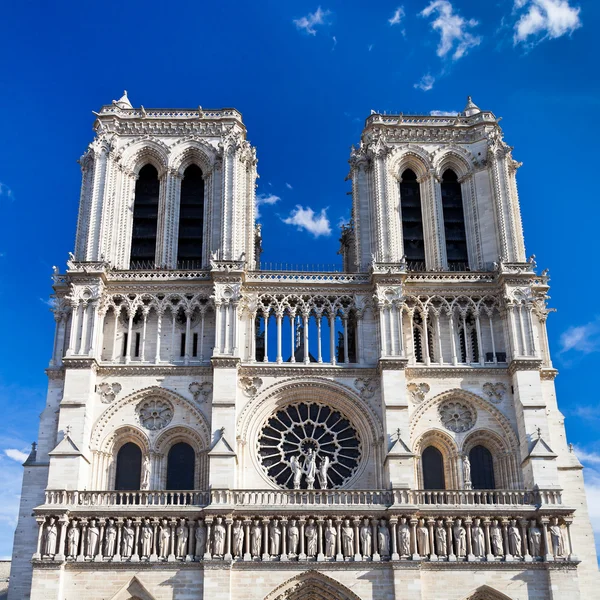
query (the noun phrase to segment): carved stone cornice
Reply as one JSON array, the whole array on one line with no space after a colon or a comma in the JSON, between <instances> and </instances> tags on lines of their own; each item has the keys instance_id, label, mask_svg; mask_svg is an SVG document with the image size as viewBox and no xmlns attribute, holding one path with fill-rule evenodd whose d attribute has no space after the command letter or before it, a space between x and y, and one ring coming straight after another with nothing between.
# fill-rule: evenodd
<instances>
[{"instance_id":1,"label":"carved stone cornice","mask_svg":"<svg viewBox=\"0 0 600 600\"><path fill-rule=\"evenodd\" d=\"M542 368L540 371L540 378L543 380L554 380L558 374L559 373L557 369L551 368Z\"/></svg>"},{"instance_id":2,"label":"carved stone cornice","mask_svg":"<svg viewBox=\"0 0 600 600\"><path fill-rule=\"evenodd\" d=\"M513 359L508 367L508 373L512 376L515 372L520 371L536 371L541 369L542 364L542 360L538 358L532 357L527 358L523 358Z\"/></svg>"},{"instance_id":3,"label":"carved stone cornice","mask_svg":"<svg viewBox=\"0 0 600 600\"><path fill-rule=\"evenodd\" d=\"M165 376L173 375L182 376L202 376L207 377L212 374L212 367L209 365L185 366L173 365L131 365L112 365L100 365L96 371L99 376Z\"/></svg>"},{"instance_id":4,"label":"carved stone cornice","mask_svg":"<svg viewBox=\"0 0 600 600\"><path fill-rule=\"evenodd\" d=\"M406 374L407 378L431 377L433 378L452 377L456 377L468 375L480 375L491 376L506 375L508 367L503 366L484 368L473 366L453 366L451 365L438 367L430 366L413 366L406 368Z\"/></svg>"},{"instance_id":5,"label":"carved stone cornice","mask_svg":"<svg viewBox=\"0 0 600 600\"><path fill-rule=\"evenodd\" d=\"M317 376L337 378L347 377L352 378L370 376L376 375L376 369L372 367L362 367L339 365L321 365L313 363L301 366L299 365L268 363L259 364L261 363L249 364L248 363L241 365L240 375L251 377L296 377Z\"/></svg>"},{"instance_id":6,"label":"carved stone cornice","mask_svg":"<svg viewBox=\"0 0 600 600\"><path fill-rule=\"evenodd\" d=\"M384 357L379 359L377 367L377 372L380 373L387 370L405 370L408 363L408 358L393 357Z\"/></svg>"},{"instance_id":7,"label":"carved stone cornice","mask_svg":"<svg viewBox=\"0 0 600 600\"><path fill-rule=\"evenodd\" d=\"M50 380L59 380L64 379L65 375L65 369L62 367L50 367L45 370L46 374Z\"/></svg>"},{"instance_id":8,"label":"carved stone cornice","mask_svg":"<svg viewBox=\"0 0 600 600\"><path fill-rule=\"evenodd\" d=\"M211 362L214 369L239 369L241 362L240 358L234 357L220 356L222 357L212 357Z\"/></svg>"},{"instance_id":9,"label":"carved stone cornice","mask_svg":"<svg viewBox=\"0 0 600 600\"><path fill-rule=\"evenodd\" d=\"M63 364L66 369L90 369L97 373L99 365L95 358L91 357L63 357Z\"/></svg>"}]
</instances>

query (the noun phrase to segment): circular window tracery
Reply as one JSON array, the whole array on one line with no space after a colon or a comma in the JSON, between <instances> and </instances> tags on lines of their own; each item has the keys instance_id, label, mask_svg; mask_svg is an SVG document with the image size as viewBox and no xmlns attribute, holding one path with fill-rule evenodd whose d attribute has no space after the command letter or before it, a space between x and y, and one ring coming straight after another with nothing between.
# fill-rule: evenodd
<instances>
[{"instance_id":1,"label":"circular window tracery","mask_svg":"<svg viewBox=\"0 0 600 600\"><path fill-rule=\"evenodd\" d=\"M294 475L291 464L295 458L299 460L303 475L299 487L306 490L310 485L307 480L306 470L312 454L316 457L316 465L319 469L324 460L328 459L328 466L326 470L327 488L339 488L353 476L359 464L361 456L361 443L358 433L348 418L339 411L318 402L299 402L278 410L267 419L260 432L257 443L259 460L268 477L282 488L294 489ZM314 488L323 489L318 475L314 481Z\"/></svg>"},{"instance_id":2,"label":"circular window tracery","mask_svg":"<svg viewBox=\"0 0 600 600\"><path fill-rule=\"evenodd\" d=\"M439 405L438 409L441 421L446 428L456 433L464 432L470 429L475 425L476 419L476 409L466 402L458 401L448 400Z\"/></svg>"},{"instance_id":3,"label":"circular window tracery","mask_svg":"<svg viewBox=\"0 0 600 600\"><path fill-rule=\"evenodd\" d=\"M139 403L136 409L138 413L140 422L145 429L154 430L158 430L163 428L170 423L173 417L173 408L170 403L160 398L148 398Z\"/></svg>"}]
</instances>

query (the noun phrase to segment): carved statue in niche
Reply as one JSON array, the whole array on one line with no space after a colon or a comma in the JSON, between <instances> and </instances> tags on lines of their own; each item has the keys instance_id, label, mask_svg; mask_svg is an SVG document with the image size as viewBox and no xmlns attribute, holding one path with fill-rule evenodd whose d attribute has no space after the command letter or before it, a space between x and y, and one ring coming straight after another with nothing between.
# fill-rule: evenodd
<instances>
[{"instance_id":1,"label":"carved statue in niche","mask_svg":"<svg viewBox=\"0 0 600 600\"><path fill-rule=\"evenodd\" d=\"M96 519L91 519L89 526L87 530L87 557L88 557L93 559L98 553L99 537L99 530L96 524Z\"/></svg>"},{"instance_id":2,"label":"carved statue in niche","mask_svg":"<svg viewBox=\"0 0 600 600\"><path fill-rule=\"evenodd\" d=\"M253 557L260 557L261 552L262 532L259 520L255 519L252 526L251 531L251 553Z\"/></svg>"},{"instance_id":3,"label":"carved statue in niche","mask_svg":"<svg viewBox=\"0 0 600 600\"><path fill-rule=\"evenodd\" d=\"M277 519L273 519L271 524L269 533L270 537L270 552L271 556L278 556L280 553L281 541L281 537L282 533L281 528Z\"/></svg>"},{"instance_id":4,"label":"carved statue in niche","mask_svg":"<svg viewBox=\"0 0 600 600\"><path fill-rule=\"evenodd\" d=\"M522 546L522 538L517 525L517 521L513 519L510 524L508 531L509 550L511 555L521 557L523 552L521 550Z\"/></svg>"},{"instance_id":5,"label":"carved statue in niche","mask_svg":"<svg viewBox=\"0 0 600 600\"><path fill-rule=\"evenodd\" d=\"M75 558L77 555L79 543L80 536L80 532L77 521L76 519L72 519L70 526L67 533L67 556Z\"/></svg>"},{"instance_id":6,"label":"carved statue in niche","mask_svg":"<svg viewBox=\"0 0 600 600\"><path fill-rule=\"evenodd\" d=\"M241 557L243 553L244 531L242 521L236 520L233 524L232 533L232 537L233 547L232 549L234 557Z\"/></svg>"},{"instance_id":7,"label":"carved statue in niche","mask_svg":"<svg viewBox=\"0 0 600 600\"><path fill-rule=\"evenodd\" d=\"M305 528L306 544L306 552L307 556L316 556L317 552L317 528L314 523L314 519L310 518Z\"/></svg>"},{"instance_id":8,"label":"carved statue in niche","mask_svg":"<svg viewBox=\"0 0 600 600\"><path fill-rule=\"evenodd\" d=\"M456 556L459 557L466 556L466 530L462 524L462 519L456 519L455 525L453 531L455 541L456 549Z\"/></svg>"},{"instance_id":9,"label":"carved statue in niche","mask_svg":"<svg viewBox=\"0 0 600 600\"><path fill-rule=\"evenodd\" d=\"M328 482L327 473L329 468L330 462L329 456L326 455L321 461L319 468L318 475L319 483L321 489L328 489Z\"/></svg>"},{"instance_id":10,"label":"carved statue in niche","mask_svg":"<svg viewBox=\"0 0 600 600\"><path fill-rule=\"evenodd\" d=\"M537 521L533 518L530 522L529 532L530 548L531 555L534 557L541 557L541 547L542 533L537 525Z\"/></svg>"},{"instance_id":11,"label":"carved statue in niche","mask_svg":"<svg viewBox=\"0 0 600 600\"><path fill-rule=\"evenodd\" d=\"M307 489L311 490L314 489L314 483L316 476L317 467L316 466L316 456L313 450L309 448L307 455L304 467L304 471L306 478Z\"/></svg>"},{"instance_id":12,"label":"carved statue in niche","mask_svg":"<svg viewBox=\"0 0 600 600\"><path fill-rule=\"evenodd\" d=\"M293 518L290 522L288 529L288 554L290 557L294 557L298 554L299 534L299 529L297 525L297 521Z\"/></svg>"},{"instance_id":13,"label":"carved statue in niche","mask_svg":"<svg viewBox=\"0 0 600 600\"><path fill-rule=\"evenodd\" d=\"M463 457L463 476L465 489L469 490L472 489L471 476L471 466L469 458L466 453Z\"/></svg>"},{"instance_id":14,"label":"carved statue in niche","mask_svg":"<svg viewBox=\"0 0 600 600\"><path fill-rule=\"evenodd\" d=\"M44 536L44 550L43 554L46 556L54 556L56 553L57 531L56 520L54 517L50 517L48 522L45 527Z\"/></svg>"},{"instance_id":15,"label":"carved statue in niche","mask_svg":"<svg viewBox=\"0 0 600 600\"><path fill-rule=\"evenodd\" d=\"M405 517L401 517L400 521L398 533L399 541L399 548L401 556L406 557L410 555L410 530L409 526Z\"/></svg>"},{"instance_id":16,"label":"carved statue in niche","mask_svg":"<svg viewBox=\"0 0 600 600\"><path fill-rule=\"evenodd\" d=\"M144 458L142 470L142 475L141 490L148 490L150 485L151 465L149 456L146 455Z\"/></svg>"},{"instance_id":17,"label":"carved statue in niche","mask_svg":"<svg viewBox=\"0 0 600 600\"><path fill-rule=\"evenodd\" d=\"M202 521L198 520L197 526L195 532L195 540L196 542L195 555L199 557L203 556L206 550L206 530Z\"/></svg>"},{"instance_id":18,"label":"carved statue in niche","mask_svg":"<svg viewBox=\"0 0 600 600\"><path fill-rule=\"evenodd\" d=\"M493 520L490 529L490 536L492 552L493 556L504 556L504 548L503 543L502 532L501 528L498 524L498 520Z\"/></svg>"},{"instance_id":19,"label":"carved statue in niche","mask_svg":"<svg viewBox=\"0 0 600 600\"><path fill-rule=\"evenodd\" d=\"M132 556L133 550L135 532L133 527L131 519L126 519L122 532L122 551L121 553L123 558L129 558Z\"/></svg>"},{"instance_id":20,"label":"carved statue in niche","mask_svg":"<svg viewBox=\"0 0 600 600\"><path fill-rule=\"evenodd\" d=\"M416 536L418 552L420 556L426 556L430 554L429 541L429 532L424 520L425 519L419 519L417 528L416 529Z\"/></svg>"},{"instance_id":21,"label":"carved statue in niche","mask_svg":"<svg viewBox=\"0 0 600 600\"><path fill-rule=\"evenodd\" d=\"M562 535L562 531L557 517L553 517L551 520L550 525L548 529L550 534L552 550L553 557L561 557L565 555L564 546L564 540Z\"/></svg>"},{"instance_id":22,"label":"carved statue in niche","mask_svg":"<svg viewBox=\"0 0 600 600\"><path fill-rule=\"evenodd\" d=\"M360 533L361 550L363 557L370 557L372 553L372 533L368 518L365 518L360 528L359 535Z\"/></svg>"},{"instance_id":23,"label":"carved statue in niche","mask_svg":"<svg viewBox=\"0 0 600 600\"><path fill-rule=\"evenodd\" d=\"M447 556L447 534L446 530L444 526L443 520L439 519L436 524L435 534L436 546L436 552L438 556Z\"/></svg>"},{"instance_id":24,"label":"carved statue in niche","mask_svg":"<svg viewBox=\"0 0 600 600\"><path fill-rule=\"evenodd\" d=\"M379 523L378 532L378 536L379 554L383 557L388 557L390 554L390 536L388 527L385 519L381 519Z\"/></svg>"},{"instance_id":25,"label":"carved statue in niche","mask_svg":"<svg viewBox=\"0 0 600 600\"><path fill-rule=\"evenodd\" d=\"M225 542L226 530L222 522L222 517L217 517L215 525L213 531L213 554L218 557L222 557L225 553Z\"/></svg>"},{"instance_id":26,"label":"carved statue in niche","mask_svg":"<svg viewBox=\"0 0 600 600\"><path fill-rule=\"evenodd\" d=\"M290 459L290 466L293 476L293 481L294 489L300 489L303 470L302 464L300 462L299 458L293 455Z\"/></svg>"},{"instance_id":27,"label":"carved statue in niche","mask_svg":"<svg viewBox=\"0 0 600 600\"><path fill-rule=\"evenodd\" d=\"M335 555L336 550L337 532L336 528L333 525L331 519L327 519L324 535L325 537L325 556L332 559Z\"/></svg>"},{"instance_id":28,"label":"carved statue in niche","mask_svg":"<svg viewBox=\"0 0 600 600\"><path fill-rule=\"evenodd\" d=\"M152 553L152 547L153 533L152 528L148 519L144 519L143 522L140 533L141 551L141 557L149 557Z\"/></svg>"},{"instance_id":29,"label":"carved statue in niche","mask_svg":"<svg viewBox=\"0 0 600 600\"><path fill-rule=\"evenodd\" d=\"M159 538L159 557L166 560L168 558L171 533L170 527L167 519L162 519L161 524Z\"/></svg>"},{"instance_id":30,"label":"carved statue in niche","mask_svg":"<svg viewBox=\"0 0 600 600\"><path fill-rule=\"evenodd\" d=\"M176 551L176 556L181 558L186 556L187 552L187 549L189 533L184 519L180 519L179 524L176 529L176 538L177 542Z\"/></svg>"},{"instance_id":31,"label":"carved statue in niche","mask_svg":"<svg viewBox=\"0 0 600 600\"><path fill-rule=\"evenodd\" d=\"M479 518L475 518L473 523L472 532L472 547L473 555L477 557L483 557L485 554L485 535L482 527L481 526L481 521Z\"/></svg>"},{"instance_id":32,"label":"carved statue in niche","mask_svg":"<svg viewBox=\"0 0 600 600\"><path fill-rule=\"evenodd\" d=\"M117 529L114 523L114 519L110 518L108 522L105 532L105 556L112 557L115 553L115 548L117 532Z\"/></svg>"},{"instance_id":33,"label":"carved statue in niche","mask_svg":"<svg viewBox=\"0 0 600 600\"><path fill-rule=\"evenodd\" d=\"M344 557L351 557L354 553L354 531L348 519L346 519L342 528L342 543L343 553Z\"/></svg>"}]
</instances>

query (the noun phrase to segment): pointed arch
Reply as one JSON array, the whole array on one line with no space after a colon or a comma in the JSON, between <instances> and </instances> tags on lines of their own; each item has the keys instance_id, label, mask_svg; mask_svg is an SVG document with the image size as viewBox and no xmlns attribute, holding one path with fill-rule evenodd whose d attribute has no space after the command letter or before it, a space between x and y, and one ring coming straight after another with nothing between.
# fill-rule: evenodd
<instances>
[{"instance_id":1,"label":"pointed arch","mask_svg":"<svg viewBox=\"0 0 600 600\"><path fill-rule=\"evenodd\" d=\"M416 145L411 145L410 148L406 147L398 148L392 151L390 161L390 171L393 176L401 175L401 172L408 168L414 171L418 179L425 178L433 168L430 155L424 148Z\"/></svg>"},{"instance_id":2,"label":"pointed arch","mask_svg":"<svg viewBox=\"0 0 600 600\"><path fill-rule=\"evenodd\" d=\"M147 164L151 164L157 169L159 180L163 177L167 170L169 162L169 147L160 140L148 139L137 140L129 146L125 146L121 153L121 163L124 169L133 173L137 176L142 168Z\"/></svg>"},{"instance_id":3,"label":"pointed arch","mask_svg":"<svg viewBox=\"0 0 600 600\"><path fill-rule=\"evenodd\" d=\"M215 163L217 152L211 145L200 140L188 138L179 141L171 147L171 157L169 166L177 172L181 177L188 167L193 164L197 165L202 170L204 175L208 176L212 171Z\"/></svg>"},{"instance_id":4,"label":"pointed arch","mask_svg":"<svg viewBox=\"0 0 600 600\"><path fill-rule=\"evenodd\" d=\"M348 588L337 581L319 572L311 570L300 574L288 580L278 587L265 597L265 600L361 600L358 596Z\"/></svg>"},{"instance_id":5,"label":"pointed arch","mask_svg":"<svg viewBox=\"0 0 600 600\"><path fill-rule=\"evenodd\" d=\"M116 593L110 600L156 600L154 594L153 596L135 575L131 580Z\"/></svg>"},{"instance_id":6,"label":"pointed arch","mask_svg":"<svg viewBox=\"0 0 600 600\"><path fill-rule=\"evenodd\" d=\"M466 596L464 600L512 600L510 597L487 585L482 585Z\"/></svg>"},{"instance_id":7,"label":"pointed arch","mask_svg":"<svg viewBox=\"0 0 600 600\"><path fill-rule=\"evenodd\" d=\"M438 179L441 179L444 172L448 169L454 170L460 180L474 171L475 159L471 153L457 146L451 146L442 148L435 152L432 158L433 168Z\"/></svg>"}]
</instances>

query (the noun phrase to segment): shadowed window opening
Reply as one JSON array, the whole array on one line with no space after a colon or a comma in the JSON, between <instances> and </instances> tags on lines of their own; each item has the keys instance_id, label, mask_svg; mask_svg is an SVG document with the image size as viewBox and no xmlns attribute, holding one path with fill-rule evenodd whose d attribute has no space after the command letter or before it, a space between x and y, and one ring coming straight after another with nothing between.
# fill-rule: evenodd
<instances>
[{"instance_id":1,"label":"shadowed window opening","mask_svg":"<svg viewBox=\"0 0 600 600\"><path fill-rule=\"evenodd\" d=\"M131 250L130 261L130 269L153 267L155 263L155 258L157 234L157 227L160 185L156 168L149 164L141 168L135 187L135 193Z\"/></svg>"},{"instance_id":2,"label":"shadowed window opening","mask_svg":"<svg viewBox=\"0 0 600 600\"><path fill-rule=\"evenodd\" d=\"M425 270L425 257L423 225L420 190L420 186L415 173L410 169L406 169L402 175L402 180L400 184L400 197L402 221L404 252L410 270Z\"/></svg>"},{"instance_id":3,"label":"shadowed window opening","mask_svg":"<svg viewBox=\"0 0 600 600\"><path fill-rule=\"evenodd\" d=\"M187 269L200 268L202 259L203 224L204 220L204 182L201 169L195 165L191 165L185 170L181 186L177 261L179 269Z\"/></svg>"},{"instance_id":4,"label":"shadowed window opening","mask_svg":"<svg viewBox=\"0 0 600 600\"><path fill-rule=\"evenodd\" d=\"M442 453L432 445L424 449L422 456L423 483L424 489L431 490L438 490L445 489L444 463Z\"/></svg>"},{"instance_id":5,"label":"shadowed window opening","mask_svg":"<svg viewBox=\"0 0 600 600\"><path fill-rule=\"evenodd\" d=\"M184 441L173 445L169 451L167 463L167 490L194 490L195 457L195 453L192 447Z\"/></svg>"},{"instance_id":6,"label":"shadowed window opening","mask_svg":"<svg viewBox=\"0 0 600 600\"><path fill-rule=\"evenodd\" d=\"M471 480L473 489L495 489L495 481L493 465L493 458L491 452L485 447L481 445L477 445L470 450L469 455L469 459L471 466Z\"/></svg>"},{"instance_id":7,"label":"shadowed window opening","mask_svg":"<svg viewBox=\"0 0 600 600\"><path fill-rule=\"evenodd\" d=\"M117 462L115 482L115 490L140 490L141 476L142 453L140 448L134 442L128 442L119 449L117 456Z\"/></svg>"},{"instance_id":8,"label":"shadowed window opening","mask_svg":"<svg viewBox=\"0 0 600 600\"><path fill-rule=\"evenodd\" d=\"M455 172L449 169L444 172L442 179L441 190L448 268L452 271L464 271L469 269L465 223L461 185Z\"/></svg>"}]
</instances>

